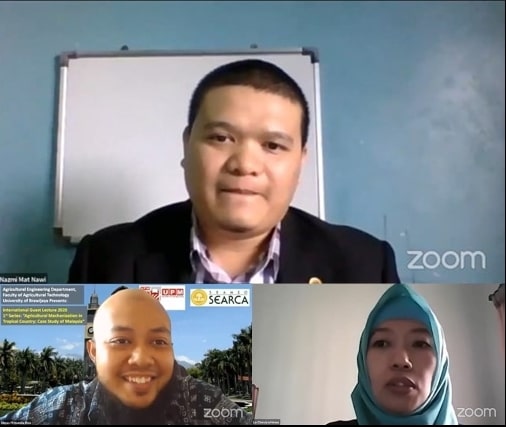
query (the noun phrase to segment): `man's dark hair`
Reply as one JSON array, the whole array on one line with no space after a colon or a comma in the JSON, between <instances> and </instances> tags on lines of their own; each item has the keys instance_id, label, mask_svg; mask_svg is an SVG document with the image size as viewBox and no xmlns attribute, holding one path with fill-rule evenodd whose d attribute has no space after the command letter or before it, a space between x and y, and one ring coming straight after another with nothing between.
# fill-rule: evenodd
<instances>
[{"instance_id":1,"label":"man's dark hair","mask_svg":"<svg viewBox=\"0 0 506 427\"><path fill-rule=\"evenodd\" d=\"M120 286L111 292L111 296L123 290L129 289L128 287L124 286Z\"/></svg>"},{"instance_id":2,"label":"man's dark hair","mask_svg":"<svg viewBox=\"0 0 506 427\"><path fill-rule=\"evenodd\" d=\"M302 142L302 146L305 146L308 138L309 120L309 108L305 95L295 80L279 67L269 62L255 59L247 59L225 64L215 69L206 75L199 83L193 93L190 103L188 118L188 128L191 130L204 98L209 91L215 88L234 85L247 86L265 92L279 95L298 103L302 109L301 134Z\"/></svg>"}]
</instances>

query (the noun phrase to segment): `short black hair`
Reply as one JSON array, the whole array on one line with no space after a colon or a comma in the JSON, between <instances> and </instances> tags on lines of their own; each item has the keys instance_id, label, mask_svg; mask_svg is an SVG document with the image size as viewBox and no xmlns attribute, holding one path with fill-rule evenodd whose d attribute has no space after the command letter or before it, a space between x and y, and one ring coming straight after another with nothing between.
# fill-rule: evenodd
<instances>
[{"instance_id":1,"label":"short black hair","mask_svg":"<svg viewBox=\"0 0 506 427\"><path fill-rule=\"evenodd\" d=\"M256 59L246 59L225 64L213 70L202 78L195 89L191 97L188 118L188 129L191 130L205 96L210 90L219 87L236 85L243 86L247 86L258 90L282 96L299 104L302 109L301 132L302 146L306 146L309 130L309 109L307 100L302 90L295 80L279 67L269 62Z\"/></svg>"},{"instance_id":2,"label":"short black hair","mask_svg":"<svg viewBox=\"0 0 506 427\"><path fill-rule=\"evenodd\" d=\"M117 288L113 291L112 291L111 295L113 295L119 292L119 291L129 289L128 287L124 286L120 286Z\"/></svg>"}]
</instances>

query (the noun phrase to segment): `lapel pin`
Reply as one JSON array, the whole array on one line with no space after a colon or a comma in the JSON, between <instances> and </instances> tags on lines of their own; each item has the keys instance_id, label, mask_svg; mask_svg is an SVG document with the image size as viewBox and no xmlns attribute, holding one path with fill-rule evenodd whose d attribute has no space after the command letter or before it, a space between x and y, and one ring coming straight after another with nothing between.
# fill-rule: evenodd
<instances>
[{"instance_id":1,"label":"lapel pin","mask_svg":"<svg viewBox=\"0 0 506 427\"><path fill-rule=\"evenodd\" d=\"M317 277L312 277L310 278L308 283L311 284L322 284L322 281Z\"/></svg>"}]
</instances>

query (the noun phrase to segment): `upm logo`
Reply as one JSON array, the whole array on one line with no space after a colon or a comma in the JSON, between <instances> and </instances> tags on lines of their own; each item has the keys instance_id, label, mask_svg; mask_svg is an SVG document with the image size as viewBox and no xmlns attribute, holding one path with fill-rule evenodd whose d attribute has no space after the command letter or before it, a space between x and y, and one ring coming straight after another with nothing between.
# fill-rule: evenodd
<instances>
[{"instance_id":1,"label":"upm logo","mask_svg":"<svg viewBox=\"0 0 506 427\"><path fill-rule=\"evenodd\" d=\"M161 290L162 292L162 297L183 297L184 299L184 288L182 287L177 288L167 287L162 286Z\"/></svg>"},{"instance_id":2,"label":"upm logo","mask_svg":"<svg viewBox=\"0 0 506 427\"><path fill-rule=\"evenodd\" d=\"M250 289L192 289L190 293L190 306L195 307L250 307Z\"/></svg>"},{"instance_id":3,"label":"upm logo","mask_svg":"<svg viewBox=\"0 0 506 427\"><path fill-rule=\"evenodd\" d=\"M185 285L164 285L160 286L140 285L140 288L146 291L152 295L155 299L159 300L162 306L168 311L181 310L185 310L186 306L185 293Z\"/></svg>"}]
</instances>

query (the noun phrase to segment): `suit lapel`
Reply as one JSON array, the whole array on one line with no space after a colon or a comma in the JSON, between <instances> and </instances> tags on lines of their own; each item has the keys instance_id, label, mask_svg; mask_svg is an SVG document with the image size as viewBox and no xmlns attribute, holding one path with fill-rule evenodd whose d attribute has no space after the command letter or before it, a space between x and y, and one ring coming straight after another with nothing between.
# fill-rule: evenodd
<instances>
[{"instance_id":1,"label":"suit lapel","mask_svg":"<svg viewBox=\"0 0 506 427\"><path fill-rule=\"evenodd\" d=\"M191 204L187 201L181 204L176 210L160 217L146 231L149 250L147 254L140 257L136 260L136 267L135 276L140 283L190 283L194 280L190 259Z\"/></svg>"},{"instance_id":2,"label":"suit lapel","mask_svg":"<svg viewBox=\"0 0 506 427\"><path fill-rule=\"evenodd\" d=\"M323 283L335 282L343 276L340 262L341 258L336 247L330 248L326 241L328 237L321 232L323 239L315 233L319 231L310 221L314 219L300 219L291 207L281 224L280 268L277 283L309 283L311 279L316 279Z\"/></svg>"}]
</instances>

